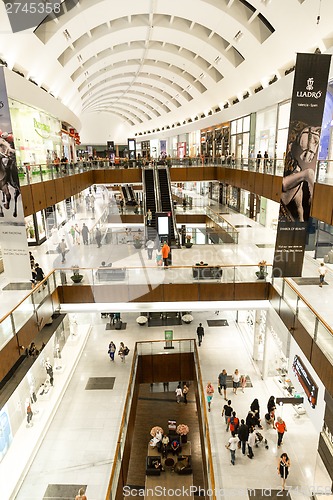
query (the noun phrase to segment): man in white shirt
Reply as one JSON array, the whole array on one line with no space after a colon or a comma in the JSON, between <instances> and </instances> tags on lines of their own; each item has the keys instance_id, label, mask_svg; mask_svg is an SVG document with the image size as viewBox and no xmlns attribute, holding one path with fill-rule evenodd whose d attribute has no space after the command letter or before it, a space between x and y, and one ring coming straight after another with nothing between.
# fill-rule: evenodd
<instances>
[{"instance_id":1,"label":"man in white shirt","mask_svg":"<svg viewBox=\"0 0 333 500\"><path fill-rule=\"evenodd\" d=\"M325 280L325 276L327 271L326 265L325 267L324 263L321 263L321 264L318 269L319 274L320 278L320 283L319 285L321 288Z\"/></svg>"},{"instance_id":2,"label":"man in white shirt","mask_svg":"<svg viewBox=\"0 0 333 500\"><path fill-rule=\"evenodd\" d=\"M232 432L232 435L228 442L227 449L229 449L231 454L231 461L232 465L235 465L235 454L238 444L239 439L236 436L235 432Z\"/></svg>"}]
</instances>

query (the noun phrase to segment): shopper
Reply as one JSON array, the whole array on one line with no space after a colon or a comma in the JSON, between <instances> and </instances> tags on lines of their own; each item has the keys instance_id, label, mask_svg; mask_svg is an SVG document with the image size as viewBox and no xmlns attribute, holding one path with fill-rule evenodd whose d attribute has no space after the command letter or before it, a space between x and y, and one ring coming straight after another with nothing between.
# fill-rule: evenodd
<instances>
[{"instance_id":1,"label":"shopper","mask_svg":"<svg viewBox=\"0 0 333 500\"><path fill-rule=\"evenodd\" d=\"M257 171L259 171L262 157L261 151L258 151L256 158L257 158L256 161Z\"/></svg>"},{"instance_id":2,"label":"shopper","mask_svg":"<svg viewBox=\"0 0 333 500\"><path fill-rule=\"evenodd\" d=\"M66 259L65 257L66 255L67 246L65 241L66 240L62 239L58 246L60 252L62 257L62 263L64 263Z\"/></svg>"},{"instance_id":3,"label":"shopper","mask_svg":"<svg viewBox=\"0 0 333 500\"><path fill-rule=\"evenodd\" d=\"M229 429L229 423L230 425L229 418L231 417L233 410L233 409L231 405L231 400L228 400L227 404L224 405L222 412L222 418L224 415L225 419L226 427L226 431L230 430Z\"/></svg>"},{"instance_id":4,"label":"shopper","mask_svg":"<svg viewBox=\"0 0 333 500\"><path fill-rule=\"evenodd\" d=\"M241 444L241 450L243 455L245 455L246 451L246 444L248 440L249 434L249 429L247 425L245 423L243 418L240 425L238 428L238 438Z\"/></svg>"},{"instance_id":5,"label":"shopper","mask_svg":"<svg viewBox=\"0 0 333 500\"><path fill-rule=\"evenodd\" d=\"M86 226L84 222L82 228L81 232L84 246L85 245L88 245L88 241L89 231L87 226Z\"/></svg>"},{"instance_id":6,"label":"shopper","mask_svg":"<svg viewBox=\"0 0 333 500\"><path fill-rule=\"evenodd\" d=\"M182 399L183 393L181 387L181 386L179 383L175 391L176 397L176 402L179 404L181 401L181 397Z\"/></svg>"},{"instance_id":7,"label":"shopper","mask_svg":"<svg viewBox=\"0 0 333 500\"><path fill-rule=\"evenodd\" d=\"M122 362L125 362L125 347L123 342L120 342L120 346L119 348L118 355L119 355Z\"/></svg>"},{"instance_id":8,"label":"shopper","mask_svg":"<svg viewBox=\"0 0 333 500\"><path fill-rule=\"evenodd\" d=\"M146 244L148 259L148 260L152 260L153 252L155 245L154 241L153 241L150 239L149 239Z\"/></svg>"},{"instance_id":9,"label":"shopper","mask_svg":"<svg viewBox=\"0 0 333 500\"><path fill-rule=\"evenodd\" d=\"M254 424L260 427L260 408L259 404L258 399L254 399L252 403L251 404L250 408L253 414L255 422L257 422Z\"/></svg>"},{"instance_id":10,"label":"shopper","mask_svg":"<svg viewBox=\"0 0 333 500\"><path fill-rule=\"evenodd\" d=\"M238 387L239 389L240 381L240 375L238 370L237 368L232 376L233 388L233 392L236 396L237 392Z\"/></svg>"},{"instance_id":11,"label":"shopper","mask_svg":"<svg viewBox=\"0 0 333 500\"><path fill-rule=\"evenodd\" d=\"M153 219L152 213L150 209L148 209L146 216L147 221L147 225L150 226L151 226L152 222L152 217Z\"/></svg>"},{"instance_id":12,"label":"shopper","mask_svg":"<svg viewBox=\"0 0 333 500\"><path fill-rule=\"evenodd\" d=\"M80 245L80 232L81 234L78 224L75 224L75 228L74 226L75 232L75 244Z\"/></svg>"},{"instance_id":13,"label":"shopper","mask_svg":"<svg viewBox=\"0 0 333 500\"><path fill-rule=\"evenodd\" d=\"M185 404L189 403L188 402L187 399L187 395L189 391L189 387L188 387L185 382L183 385L182 393L183 391L183 399Z\"/></svg>"},{"instance_id":14,"label":"shopper","mask_svg":"<svg viewBox=\"0 0 333 500\"><path fill-rule=\"evenodd\" d=\"M37 285L43 281L45 277L44 273L42 269L37 262L35 265L35 277L36 283ZM44 289L46 287L46 283L44 283L43 286Z\"/></svg>"},{"instance_id":15,"label":"shopper","mask_svg":"<svg viewBox=\"0 0 333 500\"><path fill-rule=\"evenodd\" d=\"M247 377L244 373L243 375L241 375L240 380L240 384L243 394L247 383Z\"/></svg>"},{"instance_id":16,"label":"shopper","mask_svg":"<svg viewBox=\"0 0 333 500\"><path fill-rule=\"evenodd\" d=\"M238 439L235 434L236 433L232 432L232 435L228 442L229 443L225 446L230 450L231 457L231 461L232 465L235 465L235 454L238 444Z\"/></svg>"},{"instance_id":17,"label":"shopper","mask_svg":"<svg viewBox=\"0 0 333 500\"><path fill-rule=\"evenodd\" d=\"M161 250L163 260L164 264L164 267L167 268L168 266L168 260L170 251L170 247L169 246L165 241Z\"/></svg>"},{"instance_id":18,"label":"shopper","mask_svg":"<svg viewBox=\"0 0 333 500\"><path fill-rule=\"evenodd\" d=\"M277 431L278 435L278 439L277 446L280 447L282 443L284 434L287 430L286 425L282 418L280 417L278 417L276 422L275 423L275 427Z\"/></svg>"},{"instance_id":19,"label":"shopper","mask_svg":"<svg viewBox=\"0 0 333 500\"><path fill-rule=\"evenodd\" d=\"M289 474L290 462L290 460L287 454L288 453L282 453L281 457L279 459L277 468L278 474L281 477L282 481L282 490L286 490L285 489L286 480Z\"/></svg>"},{"instance_id":20,"label":"shopper","mask_svg":"<svg viewBox=\"0 0 333 500\"><path fill-rule=\"evenodd\" d=\"M100 229L98 228L96 228L95 234L96 244L97 242L97 247L100 248L101 246L102 235Z\"/></svg>"},{"instance_id":21,"label":"shopper","mask_svg":"<svg viewBox=\"0 0 333 500\"><path fill-rule=\"evenodd\" d=\"M214 393L214 389L211 383L212 382L208 382L207 386L206 387L206 394L208 406L208 410L210 413L211 409L211 404L213 397Z\"/></svg>"},{"instance_id":22,"label":"shopper","mask_svg":"<svg viewBox=\"0 0 333 500\"><path fill-rule=\"evenodd\" d=\"M113 361L114 363L114 357L116 350L116 346L112 340L109 345L108 352L109 355L112 362Z\"/></svg>"},{"instance_id":23,"label":"shopper","mask_svg":"<svg viewBox=\"0 0 333 500\"><path fill-rule=\"evenodd\" d=\"M218 390L220 395L222 395L222 390L223 388L224 398L227 402L226 392L227 382L227 372L224 368L219 375L218 378Z\"/></svg>"},{"instance_id":24,"label":"shopper","mask_svg":"<svg viewBox=\"0 0 333 500\"><path fill-rule=\"evenodd\" d=\"M202 342L202 338L204 335L204 329L201 322L200 324L199 322L199 326L197 328L197 332L198 342L199 348Z\"/></svg>"},{"instance_id":25,"label":"shopper","mask_svg":"<svg viewBox=\"0 0 333 500\"><path fill-rule=\"evenodd\" d=\"M73 245L75 242L75 227L72 225L69 231L70 236L71 234L72 240Z\"/></svg>"},{"instance_id":26,"label":"shopper","mask_svg":"<svg viewBox=\"0 0 333 500\"><path fill-rule=\"evenodd\" d=\"M248 445L248 458L252 459L254 456L253 449L255 445L255 433L253 427L251 427L250 429L249 427Z\"/></svg>"},{"instance_id":27,"label":"shopper","mask_svg":"<svg viewBox=\"0 0 333 500\"><path fill-rule=\"evenodd\" d=\"M85 494L85 488L80 488L77 495L76 494L75 500L87 500L87 496Z\"/></svg>"},{"instance_id":28,"label":"shopper","mask_svg":"<svg viewBox=\"0 0 333 500\"><path fill-rule=\"evenodd\" d=\"M318 269L320 281L319 286L322 287L324 282L325 282L325 277L327 270L326 265L325 267L324 263L321 263Z\"/></svg>"},{"instance_id":29,"label":"shopper","mask_svg":"<svg viewBox=\"0 0 333 500\"><path fill-rule=\"evenodd\" d=\"M237 434L239 425L239 420L237 416L235 411L233 411L231 417L228 418L229 428L231 432Z\"/></svg>"},{"instance_id":30,"label":"shopper","mask_svg":"<svg viewBox=\"0 0 333 500\"><path fill-rule=\"evenodd\" d=\"M35 260L34 256L33 256L31 251L29 251L30 264L32 269L33 269L35 264Z\"/></svg>"}]
</instances>

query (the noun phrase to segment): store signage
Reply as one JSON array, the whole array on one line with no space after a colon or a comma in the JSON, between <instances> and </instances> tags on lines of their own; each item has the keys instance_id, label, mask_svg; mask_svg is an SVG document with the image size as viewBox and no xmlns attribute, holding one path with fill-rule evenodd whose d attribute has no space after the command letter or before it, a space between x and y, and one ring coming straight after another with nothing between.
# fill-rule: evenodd
<instances>
[{"instance_id":1,"label":"store signage","mask_svg":"<svg viewBox=\"0 0 333 500\"><path fill-rule=\"evenodd\" d=\"M321 127L326 95L331 55L315 54L298 54L296 64L292 96L290 118L282 184L282 192L280 200L280 209L273 268L273 276L278 277L301 276L313 193L316 166L320 140Z\"/></svg>"},{"instance_id":2,"label":"store signage","mask_svg":"<svg viewBox=\"0 0 333 500\"><path fill-rule=\"evenodd\" d=\"M34 118L34 128L37 134L41 136L42 138L47 139L49 138L51 130L49 125L46 124L38 121Z\"/></svg>"},{"instance_id":3,"label":"store signage","mask_svg":"<svg viewBox=\"0 0 333 500\"><path fill-rule=\"evenodd\" d=\"M165 333L165 345L164 349L172 349L174 348L172 344L173 338L173 330L165 330L164 335Z\"/></svg>"},{"instance_id":4,"label":"store signage","mask_svg":"<svg viewBox=\"0 0 333 500\"><path fill-rule=\"evenodd\" d=\"M318 386L314 382L312 378L303 364L299 356L295 355L293 363L292 368L298 380L303 388L309 402L312 408L315 408L317 402L318 392Z\"/></svg>"},{"instance_id":5,"label":"store signage","mask_svg":"<svg viewBox=\"0 0 333 500\"><path fill-rule=\"evenodd\" d=\"M0 117L0 129L2 132L0 139L0 172L2 180L2 188L3 194L6 194L6 200L0 204L0 242L4 267L6 273L6 277L10 280L22 281L31 279L30 263L26 233L22 200L18 173L16 155L10 115L4 71L4 67L0 67L0 101L4 104Z\"/></svg>"}]
</instances>

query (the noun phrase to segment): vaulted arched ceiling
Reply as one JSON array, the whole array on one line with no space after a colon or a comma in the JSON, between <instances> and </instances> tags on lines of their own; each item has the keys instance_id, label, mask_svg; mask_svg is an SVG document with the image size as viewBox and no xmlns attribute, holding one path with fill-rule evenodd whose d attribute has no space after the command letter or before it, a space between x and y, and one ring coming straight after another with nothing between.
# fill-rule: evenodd
<instances>
[{"instance_id":1,"label":"vaulted arched ceiling","mask_svg":"<svg viewBox=\"0 0 333 500\"><path fill-rule=\"evenodd\" d=\"M52 12L35 28L11 35L7 21L2 17L4 5L0 5L0 42L5 48L0 55L13 68L21 72L60 99L77 114L107 112L142 131L149 125L166 125L185 117L191 117L240 97L275 75L279 78L284 76L284 70L292 66L297 51L310 51L317 47L324 51L332 45L333 0L125 0L121 2L113 0L63 0L58 13Z\"/></svg>"}]
</instances>

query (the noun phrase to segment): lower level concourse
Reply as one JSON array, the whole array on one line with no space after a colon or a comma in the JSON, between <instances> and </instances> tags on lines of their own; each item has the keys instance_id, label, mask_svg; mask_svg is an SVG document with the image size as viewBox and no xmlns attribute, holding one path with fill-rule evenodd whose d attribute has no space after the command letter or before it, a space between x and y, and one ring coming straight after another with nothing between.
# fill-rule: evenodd
<instances>
[{"instance_id":1,"label":"lower level concourse","mask_svg":"<svg viewBox=\"0 0 333 500\"><path fill-rule=\"evenodd\" d=\"M279 366L285 367L286 359L279 363L277 346L270 344L264 358L249 329L249 315L254 314L253 304L243 305L243 310L215 310L212 303L210 310L200 311L200 304L195 304L196 310L191 311L193 318L192 324L173 325L174 339L196 338L196 329L200 321L204 327L204 335L199 354L203 386L212 381L214 392L208 419L216 488L216 498L248 499L249 490L255 490L258 499L262 489L266 491L265 496L272 496L281 490L281 479L277 473L277 461L282 452L288 453L291 464L287 485L291 498L311 499L312 491L330 492L331 481L317 451L323 411L323 387L319 385L318 404L312 416L309 409L299 416L292 405L277 406L276 417L281 415L288 428L281 447L277 448L277 431L263 422L269 396L282 397L286 394L279 384ZM22 423L19 445L14 444L17 453L21 447L32 446L30 435L34 433L36 448L32 452L27 473L19 490L12 498L31 500L54 498L75 498L69 495L83 486L89 499L99 500L105 497L112 466L130 373L135 342L147 340L163 340L165 327L140 327L136 321L137 313L120 313L126 330L107 330L109 320L101 318L99 313L69 313L67 327L73 334L73 324L77 324L74 341L70 335L63 352L59 374L54 368L54 385L46 402L40 396L34 406L39 407L40 412L33 416L31 428ZM260 442L252 460L237 450L235 466L231 466L229 450L225 447L230 437L221 413L226 401L218 392L217 379L223 368L231 376L236 368L248 377L246 387L235 394L230 386L226 393L239 418L246 418L251 404L256 397L259 401L263 429L259 431L267 442L267 448ZM111 340L119 347L121 341L131 349L124 363L116 353L114 363L109 359L108 346ZM275 312L263 305L258 314L266 314L267 323L278 331L282 328ZM114 376L112 388L88 387L92 379L106 380ZM296 344L289 339L290 360L296 355L303 356ZM54 404L54 410L45 424L42 418L48 404ZM12 446L0 466L2 489L5 485L3 474ZM195 404L194 387L189 384L188 406ZM75 363L68 381L63 382L62 377L70 363ZM169 385L169 398L177 406L173 383ZM163 391L163 384L155 384L151 389L157 394ZM150 427L146 427L147 446L150 438ZM61 384L66 385L63 392L57 392ZM193 460L200 460L200 456L192 456ZM144 469L145 463L136 465ZM155 422L163 427L166 423ZM300 390L295 381L295 390ZM11 474L16 475L13 467ZM266 373L263 380L263 369Z\"/></svg>"},{"instance_id":2,"label":"lower level concourse","mask_svg":"<svg viewBox=\"0 0 333 500\"><path fill-rule=\"evenodd\" d=\"M198 351L210 441L215 487L214 492L206 492L206 498L239 499L287 496L294 499L330 498L332 481L318 453L318 441L325 438L330 446L330 432L324 432L325 388L291 335L268 302L248 301L225 303L221 302L152 304L108 304L107 312L119 312L124 326L121 330L110 329L110 319L100 315L106 308L101 304L62 305L63 323L35 360L29 372L17 389L19 396L6 404L3 409L10 417L16 433L7 428L8 442L3 445L0 466L0 499L39 500L74 499L80 487L85 489L88 500L102 500L106 497L118 443L136 343L159 340L164 351L165 330L173 330L174 346L177 351L177 340L193 339L188 344L194 349L199 322L204 326L204 337ZM225 216L231 224L239 226L239 244L195 245L190 249L173 249L173 265L191 265L200 260L213 264L230 265L255 265L262 259L272 263L276 232L240 214L230 213ZM78 264L83 268L98 267L102 261L113 263L113 267L151 267L146 249L136 250L130 245L103 242L101 246L72 243L68 233L72 223L90 220L84 210L75 214L74 220L61 229L70 247L64 264L54 252L55 244L49 241L32 251L46 273L53 268L65 269ZM228 373L227 396L239 419L246 419L254 398L259 400L262 429L258 429L263 438L254 449L254 456L252 460L238 448L234 467L226 445L231 436L221 412L226 402L218 390L218 376L224 368ZM331 325L332 276L329 263L324 288L318 286L318 263L308 254L304 260L303 277L317 277L312 284L298 287L317 312ZM274 416L283 418L287 428L281 448L277 446L277 430L264 422L269 397L286 398L292 396L305 398L302 407L289 404L278 405ZM303 389L292 368L296 356L301 360L318 389L317 401L313 409L309 405ZM163 404L164 397L177 408L174 379L169 384L167 397L162 382L150 387L157 404ZM286 452L291 463L286 485L288 492L281 493L282 483L277 471L278 457ZM177 269L158 269L156 265L150 276L160 275L160 282L177 282ZM244 391L240 389L234 394L230 379L236 369L248 379ZM189 384L188 409L182 399L183 415L197 403L194 381L181 380ZM45 360L53 366L53 385L42 383L45 378ZM156 320L141 326L137 323L138 314L152 314ZM212 383L214 392L209 413L205 393L208 382ZM121 342L128 346L130 352L123 363L117 353ZM97 215L103 212L103 196L98 189L96 208ZM32 407L32 416L27 423L23 404L26 400ZM116 345L115 361L111 361L108 350L111 339ZM130 490L129 496L137 496L145 485L140 483ZM171 325L164 321L169 312L180 313ZM192 316L190 324L182 323L181 318L186 312ZM146 425L146 446L150 439L151 424ZM192 453L192 460L201 461L201 455ZM144 473L145 465L143 461L136 466ZM2 291L1 295L12 294L8 304L16 292ZM166 429L167 422L155 422ZM126 230L120 224L114 230ZM29 399L35 391L37 400ZM14 378L9 382L17 385Z\"/></svg>"}]
</instances>

